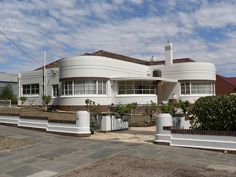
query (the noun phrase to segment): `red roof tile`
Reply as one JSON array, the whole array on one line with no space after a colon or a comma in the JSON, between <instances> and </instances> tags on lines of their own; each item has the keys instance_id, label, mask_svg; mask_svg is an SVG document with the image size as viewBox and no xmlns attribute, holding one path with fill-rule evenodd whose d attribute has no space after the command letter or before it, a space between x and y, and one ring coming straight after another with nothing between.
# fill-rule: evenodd
<instances>
[{"instance_id":1,"label":"red roof tile","mask_svg":"<svg viewBox=\"0 0 236 177\"><path fill-rule=\"evenodd\" d=\"M236 87L236 77L226 77L226 80Z\"/></svg>"}]
</instances>

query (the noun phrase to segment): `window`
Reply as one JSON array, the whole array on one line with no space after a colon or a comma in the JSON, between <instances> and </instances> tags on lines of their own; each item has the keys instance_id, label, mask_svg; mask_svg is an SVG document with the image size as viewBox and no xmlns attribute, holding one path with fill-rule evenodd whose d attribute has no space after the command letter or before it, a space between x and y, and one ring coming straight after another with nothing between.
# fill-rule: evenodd
<instances>
[{"instance_id":1,"label":"window","mask_svg":"<svg viewBox=\"0 0 236 177\"><path fill-rule=\"evenodd\" d=\"M106 94L106 81L98 81L98 94Z\"/></svg>"},{"instance_id":2,"label":"window","mask_svg":"<svg viewBox=\"0 0 236 177\"><path fill-rule=\"evenodd\" d=\"M79 95L85 94L85 81L75 81L74 84L74 94L76 95L80 94Z\"/></svg>"},{"instance_id":3,"label":"window","mask_svg":"<svg viewBox=\"0 0 236 177\"><path fill-rule=\"evenodd\" d=\"M96 81L85 81L85 94L96 94Z\"/></svg>"},{"instance_id":4,"label":"window","mask_svg":"<svg viewBox=\"0 0 236 177\"><path fill-rule=\"evenodd\" d=\"M155 94L155 91L154 82L148 81L120 81L118 84L118 94Z\"/></svg>"},{"instance_id":5,"label":"window","mask_svg":"<svg viewBox=\"0 0 236 177\"><path fill-rule=\"evenodd\" d=\"M85 94L92 95L96 95L94 94L102 95L106 94L106 81L87 80L86 80L80 80L76 81L62 82L62 95L72 95L70 94L79 95L87 95Z\"/></svg>"},{"instance_id":6,"label":"window","mask_svg":"<svg viewBox=\"0 0 236 177\"><path fill-rule=\"evenodd\" d=\"M54 97L58 97L59 95L59 89L58 85L52 85L52 89L53 87L52 92L52 96Z\"/></svg>"},{"instance_id":7,"label":"window","mask_svg":"<svg viewBox=\"0 0 236 177\"><path fill-rule=\"evenodd\" d=\"M72 95L72 81L65 81L67 82L63 82L62 85L62 94L65 95Z\"/></svg>"},{"instance_id":8,"label":"window","mask_svg":"<svg viewBox=\"0 0 236 177\"><path fill-rule=\"evenodd\" d=\"M27 85L23 85L23 94L26 95L35 95L39 94L39 84L29 84Z\"/></svg>"},{"instance_id":9,"label":"window","mask_svg":"<svg viewBox=\"0 0 236 177\"><path fill-rule=\"evenodd\" d=\"M181 83L181 93L182 95L186 95L190 94L190 83Z\"/></svg>"},{"instance_id":10,"label":"window","mask_svg":"<svg viewBox=\"0 0 236 177\"><path fill-rule=\"evenodd\" d=\"M196 82L182 82L181 85L181 93L182 95L199 94L215 94L215 84L211 82L198 82L194 81Z\"/></svg>"}]
</instances>

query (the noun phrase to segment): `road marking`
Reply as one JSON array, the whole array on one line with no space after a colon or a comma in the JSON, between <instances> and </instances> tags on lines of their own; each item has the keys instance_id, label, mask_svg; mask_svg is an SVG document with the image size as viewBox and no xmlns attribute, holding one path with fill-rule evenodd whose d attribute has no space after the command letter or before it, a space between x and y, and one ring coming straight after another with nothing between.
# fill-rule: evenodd
<instances>
[{"instance_id":1,"label":"road marking","mask_svg":"<svg viewBox=\"0 0 236 177\"><path fill-rule=\"evenodd\" d=\"M59 173L52 171L43 170L43 171L36 173L33 174L26 177L51 177Z\"/></svg>"}]
</instances>

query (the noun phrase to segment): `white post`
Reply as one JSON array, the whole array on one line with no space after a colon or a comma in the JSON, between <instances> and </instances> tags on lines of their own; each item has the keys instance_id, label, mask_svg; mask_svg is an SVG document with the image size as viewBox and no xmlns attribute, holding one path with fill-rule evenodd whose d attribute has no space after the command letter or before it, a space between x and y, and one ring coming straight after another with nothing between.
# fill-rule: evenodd
<instances>
[{"instance_id":1,"label":"white post","mask_svg":"<svg viewBox=\"0 0 236 177\"><path fill-rule=\"evenodd\" d=\"M22 105L21 104L20 98L21 96L21 74L18 74L18 106Z\"/></svg>"},{"instance_id":2,"label":"white post","mask_svg":"<svg viewBox=\"0 0 236 177\"><path fill-rule=\"evenodd\" d=\"M46 63L46 51L44 51L44 66L43 70L44 74L44 95L47 95L47 76Z\"/></svg>"}]
</instances>

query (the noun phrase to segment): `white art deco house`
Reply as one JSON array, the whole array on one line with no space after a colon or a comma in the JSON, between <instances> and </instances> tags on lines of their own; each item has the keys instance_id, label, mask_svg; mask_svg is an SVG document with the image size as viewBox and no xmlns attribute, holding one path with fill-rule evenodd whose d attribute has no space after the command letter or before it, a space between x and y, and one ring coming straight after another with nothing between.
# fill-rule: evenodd
<instances>
[{"instance_id":1,"label":"white art deco house","mask_svg":"<svg viewBox=\"0 0 236 177\"><path fill-rule=\"evenodd\" d=\"M198 98L202 96L215 95L215 80L216 74L215 69L215 65L211 63L199 62L194 62L191 58L172 59L172 44L168 43L165 47L165 61L155 61L155 58L148 61L133 58L104 51L99 51L89 54L89 53L79 56L64 58L49 64L46 66L47 76L45 80L48 86L44 92L44 86L43 67L34 71L22 73L19 79L19 92L20 96L25 96L29 98L26 104L41 105L41 96L46 92L54 98L51 104L58 106L60 109L69 110L78 110L84 106L86 99L90 99L105 107L112 104L125 104L133 102L140 104L146 104L152 101L158 103L174 98L193 102Z\"/></svg>"}]
</instances>

